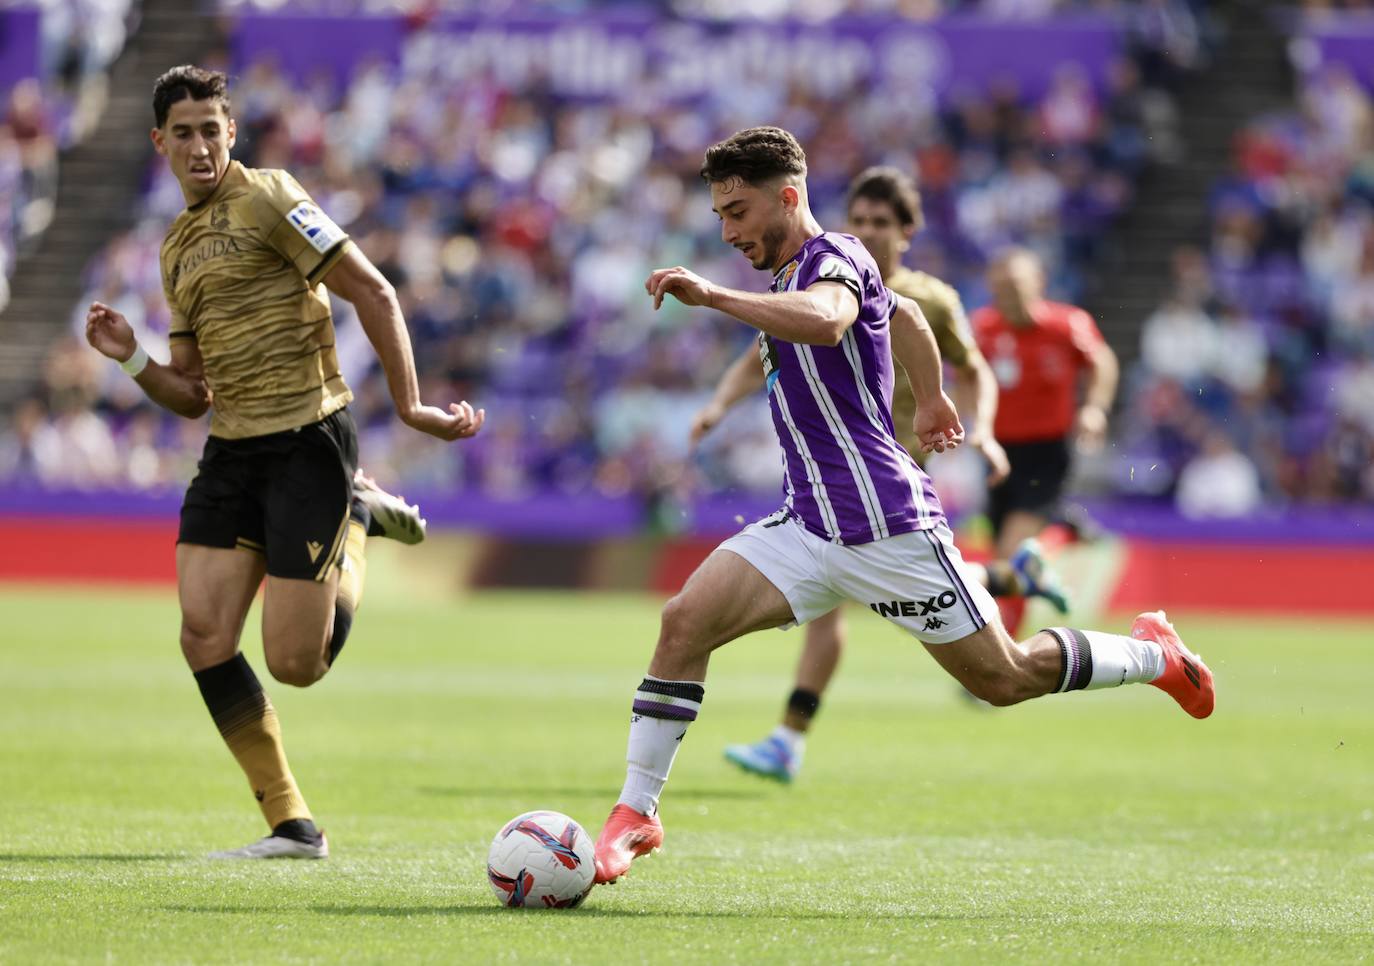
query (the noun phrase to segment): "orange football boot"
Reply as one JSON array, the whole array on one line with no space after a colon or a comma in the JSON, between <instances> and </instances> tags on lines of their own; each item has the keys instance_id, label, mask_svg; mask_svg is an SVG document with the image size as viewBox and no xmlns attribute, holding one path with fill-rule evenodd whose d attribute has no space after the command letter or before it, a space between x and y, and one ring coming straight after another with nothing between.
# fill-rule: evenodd
<instances>
[{"instance_id":1,"label":"orange football boot","mask_svg":"<svg viewBox=\"0 0 1374 966\"><path fill-rule=\"evenodd\" d=\"M1156 642L1162 647L1165 660L1165 669L1162 675L1151 683L1173 697L1186 712L1198 719L1206 718L1212 713L1215 703L1215 692L1212 673L1202 660L1184 645L1163 611L1141 613L1133 623L1131 634L1133 638Z\"/></svg>"},{"instance_id":2,"label":"orange football boot","mask_svg":"<svg viewBox=\"0 0 1374 966\"><path fill-rule=\"evenodd\" d=\"M595 844L595 884L612 884L628 872L632 861L640 856L659 851L664 837L663 827L657 816L647 816L622 803L615 806L607 820Z\"/></svg>"}]
</instances>

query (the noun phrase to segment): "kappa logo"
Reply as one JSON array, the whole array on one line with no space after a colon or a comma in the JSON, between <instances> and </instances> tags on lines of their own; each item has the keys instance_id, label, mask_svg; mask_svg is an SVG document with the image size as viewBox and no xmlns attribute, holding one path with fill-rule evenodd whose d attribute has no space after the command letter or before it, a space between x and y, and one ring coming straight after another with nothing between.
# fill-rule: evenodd
<instances>
[{"instance_id":1,"label":"kappa logo","mask_svg":"<svg viewBox=\"0 0 1374 966\"><path fill-rule=\"evenodd\" d=\"M323 548L323 544L313 541L307 541L306 546L312 563L316 562Z\"/></svg>"},{"instance_id":2,"label":"kappa logo","mask_svg":"<svg viewBox=\"0 0 1374 966\"><path fill-rule=\"evenodd\" d=\"M936 596L932 596L923 601L888 601L871 603L870 608L882 617L925 617L939 612L955 604L958 598L952 590L948 590Z\"/></svg>"},{"instance_id":3,"label":"kappa logo","mask_svg":"<svg viewBox=\"0 0 1374 966\"><path fill-rule=\"evenodd\" d=\"M948 625L948 622L944 621L938 617L931 617L926 620L924 627L925 631L937 630Z\"/></svg>"}]
</instances>

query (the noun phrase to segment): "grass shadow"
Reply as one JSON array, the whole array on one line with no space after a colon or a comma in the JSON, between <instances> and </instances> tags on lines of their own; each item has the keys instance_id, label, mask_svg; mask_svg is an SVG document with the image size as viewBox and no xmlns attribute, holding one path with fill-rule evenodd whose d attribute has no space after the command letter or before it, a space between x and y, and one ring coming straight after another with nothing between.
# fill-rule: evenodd
<instances>
[{"instance_id":1,"label":"grass shadow","mask_svg":"<svg viewBox=\"0 0 1374 966\"><path fill-rule=\"evenodd\" d=\"M458 786L420 786L416 789L421 794L440 797L482 799L515 798L542 800L595 800L613 802L620 789L602 788L560 788L528 787L521 788L493 786L474 787ZM766 797L768 793L766 785L755 788L738 788L674 789L669 796L675 801L756 800Z\"/></svg>"},{"instance_id":2,"label":"grass shadow","mask_svg":"<svg viewBox=\"0 0 1374 966\"><path fill-rule=\"evenodd\" d=\"M240 907L173 905L159 907L164 911L200 914L259 915L310 913L327 916L403 918L430 916L490 918L541 912L545 910L513 910L491 903L474 904L392 906L382 905L318 905L301 908L270 906L244 906ZM574 910L560 911L560 915L583 918L648 918L702 920L729 919L764 919L781 922L794 921L843 921L858 918L858 913L841 911L792 913L774 910L744 911L723 910L719 912L702 911L621 909L597 906L593 903ZM977 921L1006 919L1002 916L985 914L913 913L896 912L864 913L861 918L872 920Z\"/></svg>"},{"instance_id":3,"label":"grass shadow","mask_svg":"<svg viewBox=\"0 0 1374 966\"><path fill-rule=\"evenodd\" d=\"M183 854L166 853L150 854L112 854L88 853L86 854L0 854L0 863L53 862L149 862L183 860L188 857Z\"/></svg>"}]
</instances>

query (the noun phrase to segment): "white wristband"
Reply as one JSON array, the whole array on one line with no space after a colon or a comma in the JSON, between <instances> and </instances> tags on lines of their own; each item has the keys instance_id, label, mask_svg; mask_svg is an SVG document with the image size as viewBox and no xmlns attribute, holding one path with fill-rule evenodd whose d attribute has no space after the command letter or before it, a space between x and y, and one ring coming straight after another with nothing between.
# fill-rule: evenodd
<instances>
[{"instance_id":1,"label":"white wristband","mask_svg":"<svg viewBox=\"0 0 1374 966\"><path fill-rule=\"evenodd\" d=\"M128 360L118 363L123 371L132 377L137 377L146 367L150 361L150 357L144 348L136 342L136 347L132 356Z\"/></svg>"}]
</instances>

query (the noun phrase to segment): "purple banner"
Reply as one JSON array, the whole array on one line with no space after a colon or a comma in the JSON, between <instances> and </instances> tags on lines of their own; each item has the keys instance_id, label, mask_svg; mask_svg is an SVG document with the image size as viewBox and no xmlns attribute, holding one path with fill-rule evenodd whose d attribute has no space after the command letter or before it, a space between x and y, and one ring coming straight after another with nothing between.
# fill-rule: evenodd
<instances>
[{"instance_id":1,"label":"purple banner","mask_svg":"<svg viewBox=\"0 0 1374 966\"><path fill-rule=\"evenodd\" d=\"M1301 23L1306 43L1297 48L1298 67L1305 72L1313 72L1334 64L1344 65L1365 88L1374 89L1374 14L1360 13L1331 12L1305 17Z\"/></svg>"},{"instance_id":2,"label":"purple banner","mask_svg":"<svg viewBox=\"0 0 1374 966\"><path fill-rule=\"evenodd\" d=\"M36 8L0 8L0 91L6 91L22 79L40 76L40 11Z\"/></svg>"},{"instance_id":3,"label":"purple banner","mask_svg":"<svg viewBox=\"0 0 1374 966\"><path fill-rule=\"evenodd\" d=\"M566 98L649 99L656 103L735 95L796 85L819 94L840 94L856 85L891 84L895 97L946 96L995 84L1015 83L1028 98L1040 95L1057 72L1068 67L1081 71L1100 87L1121 48L1121 30L1111 18L1075 17L1028 23L955 17L928 23L847 17L822 23L787 22L730 24L624 16L584 16L567 20L441 18L421 28L396 17L344 18L289 15L241 15L234 28L233 47L236 70L266 57L300 81L326 70L342 83L364 62L379 61L456 86L492 78L513 89L537 83Z\"/></svg>"},{"instance_id":4,"label":"purple banner","mask_svg":"<svg viewBox=\"0 0 1374 966\"><path fill-rule=\"evenodd\" d=\"M1374 508L1358 505L1308 505L1276 509L1242 518L1197 520L1183 517L1167 502L1131 500L1087 499L1081 501L1091 518L1107 532L1125 537L1154 542L1230 545L1275 545L1349 547L1374 547Z\"/></svg>"},{"instance_id":5,"label":"purple banner","mask_svg":"<svg viewBox=\"0 0 1374 966\"><path fill-rule=\"evenodd\" d=\"M406 493L423 507L426 517L434 528L472 531L507 537L558 540L593 540L639 535L650 531L655 521L668 524L678 535L720 539L779 509L781 495L728 491L703 497L671 513L653 513L639 498L543 492L507 500L479 494L450 493ZM1083 501L1090 516L1109 533L1141 540L1197 544L1374 547L1374 507L1299 507L1241 519L1200 521L1183 518L1168 504L1145 501L1096 499ZM129 520L176 520L182 497L181 489L147 492L46 490L36 486L12 484L0 492L0 517Z\"/></svg>"}]
</instances>

